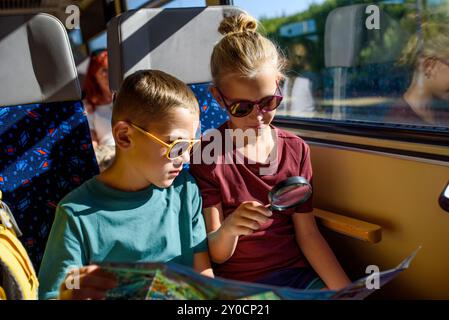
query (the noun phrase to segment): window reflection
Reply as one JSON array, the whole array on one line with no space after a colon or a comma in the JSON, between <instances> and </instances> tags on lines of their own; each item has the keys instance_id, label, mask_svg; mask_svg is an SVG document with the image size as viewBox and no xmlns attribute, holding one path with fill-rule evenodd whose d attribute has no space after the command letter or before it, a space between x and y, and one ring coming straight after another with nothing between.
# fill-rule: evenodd
<instances>
[{"instance_id":1,"label":"window reflection","mask_svg":"<svg viewBox=\"0 0 449 320\"><path fill-rule=\"evenodd\" d=\"M386 121L391 122L426 124L441 126L449 126L449 110L448 106L449 98L449 20L437 21L432 21L423 23L420 28L410 38L402 53L399 63L405 65L411 69L411 80L408 88L387 114Z\"/></svg>"},{"instance_id":2,"label":"window reflection","mask_svg":"<svg viewBox=\"0 0 449 320\"><path fill-rule=\"evenodd\" d=\"M278 111L278 116L330 119L340 121L355 121L425 126L430 129L437 127L449 127L449 0L431 1L336 1L315 1L304 4L305 8L293 13L286 1L271 2L271 9L266 8L266 13L258 16L263 26L263 31L280 46L289 61L283 88L285 101ZM257 9L251 7L251 1L234 1L235 4L251 12ZM377 9L377 16L366 8L373 3ZM273 12L289 12L274 17Z\"/></svg>"}]
</instances>

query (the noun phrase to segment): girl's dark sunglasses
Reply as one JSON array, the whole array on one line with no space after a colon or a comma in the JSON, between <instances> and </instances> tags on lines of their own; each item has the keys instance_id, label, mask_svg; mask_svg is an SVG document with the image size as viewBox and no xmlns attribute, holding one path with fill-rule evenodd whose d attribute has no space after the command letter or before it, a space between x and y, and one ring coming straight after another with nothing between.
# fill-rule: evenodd
<instances>
[{"instance_id":1,"label":"girl's dark sunglasses","mask_svg":"<svg viewBox=\"0 0 449 320\"><path fill-rule=\"evenodd\" d=\"M257 101L242 100L233 102L230 105L226 102L227 98L223 94L217 86L217 90L223 101L225 106L230 114L235 117L244 117L250 114L255 106L263 113L273 111L279 106L282 101L283 97L277 81L276 83L276 91L273 95L265 97Z\"/></svg>"}]
</instances>

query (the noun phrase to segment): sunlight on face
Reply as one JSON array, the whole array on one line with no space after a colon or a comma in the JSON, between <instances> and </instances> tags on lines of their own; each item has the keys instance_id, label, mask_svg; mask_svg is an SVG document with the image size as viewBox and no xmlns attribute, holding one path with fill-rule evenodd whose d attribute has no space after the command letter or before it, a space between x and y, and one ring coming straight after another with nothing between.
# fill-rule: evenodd
<instances>
[{"instance_id":1,"label":"sunlight on face","mask_svg":"<svg viewBox=\"0 0 449 320\"><path fill-rule=\"evenodd\" d=\"M137 134L135 140L135 145L132 152L135 166L149 182L159 187L164 188L170 186L175 178L178 176L184 164L190 161L189 153L185 153L182 157L170 160L165 156L168 148L142 134ZM195 139L196 134L199 127L199 114L189 109L181 107L177 107L163 115L160 122L151 123L143 128L168 144L178 139Z\"/></svg>"},{"instance_id":2,"label":"sunlight on face","mask_svg":"<svg viewBox=\"0 0 449 320\"><path fill-rule=\"evenodd\" d=\"M276 91L279 78L278 74L275 68L271 67L265 67L253 78L244 78L237 74L230 74L221 82L220 89L227 100L228 105L235 101L242 100L257 101L267 96L273 95ZM241 118L230 115L231 128L246 130L251 129L256 131L260 131L268 128L275 115L276 111L262 113L257 108L253 108L252 112L246 116Z\"/></svg>"}]
</instances>

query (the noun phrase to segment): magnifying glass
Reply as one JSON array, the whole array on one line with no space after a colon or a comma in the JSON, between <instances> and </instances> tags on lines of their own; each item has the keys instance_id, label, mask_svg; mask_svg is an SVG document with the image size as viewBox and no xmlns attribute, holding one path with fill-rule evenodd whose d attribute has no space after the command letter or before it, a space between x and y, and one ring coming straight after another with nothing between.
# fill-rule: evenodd
<instances>
[{"instance_id":1,"label":"magnifying glass","mask_svg":"<svg viewBox=\"0 0 449 320\"><path fill-rule=\"evenodd\" d=\"M312 187L308 180L301 176L292 176L276 184L271 190L268 195L268 197L270 204L266 207L271 210L282 211L295 207L307 201L311 197L312 193Z\"/></svg>"}]
</instances>

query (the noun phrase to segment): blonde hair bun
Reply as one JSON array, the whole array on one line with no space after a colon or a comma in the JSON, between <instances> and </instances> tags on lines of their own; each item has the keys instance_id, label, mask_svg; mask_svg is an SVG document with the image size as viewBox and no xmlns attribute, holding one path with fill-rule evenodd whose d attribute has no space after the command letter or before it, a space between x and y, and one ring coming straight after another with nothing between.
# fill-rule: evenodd
<instances>
[{"instance_id":1,"label":"blonde hair bun","mask_svg":"<svg viewBox=\"0 0 449 320\"><path fill-rule=\"evenodd\" d=\"M220 85L223 79L229 74L238 74L243 77L254 78L268 65L276 69L278 74L282 75L285 64L285 60L282 55L273 42L256 31L258 25L257 20L245 13L240 13L225 17L219 26L218 31L225 36L215 45L211 55L210 66L211 73L213 80L216 85Z\"/></svg>"},{"instance_id":2,"label":"blonde hair bun","mask_svg":"<svg viewBox=\"0 0 449 320\"><path fill-rule=\"evenodd\" d=\"M236 33L245 32L249 31L252 32L256 31L258 25L257 20L249 15L241 13L242 14L229 16L224 18L220 24L218 31L223 35L227 35Z\"/></svg>"}]
</instances>

